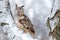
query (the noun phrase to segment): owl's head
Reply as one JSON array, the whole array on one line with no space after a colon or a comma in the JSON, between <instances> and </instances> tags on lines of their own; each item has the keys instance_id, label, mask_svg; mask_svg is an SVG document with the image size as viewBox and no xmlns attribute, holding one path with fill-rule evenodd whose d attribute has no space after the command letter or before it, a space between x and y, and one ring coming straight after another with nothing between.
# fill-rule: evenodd
<instances>
[{"instance_id":1,"label":"owl's head","mask_svg":"<svg viewBox=\"0 0 60 40\"><path fill-rule=\"evenodd\" d=\"M24 15L24 9L23 8L24 6L19 7L16 3L16 5L17 15L20 16Z\"/></svg>"}]
</instances>

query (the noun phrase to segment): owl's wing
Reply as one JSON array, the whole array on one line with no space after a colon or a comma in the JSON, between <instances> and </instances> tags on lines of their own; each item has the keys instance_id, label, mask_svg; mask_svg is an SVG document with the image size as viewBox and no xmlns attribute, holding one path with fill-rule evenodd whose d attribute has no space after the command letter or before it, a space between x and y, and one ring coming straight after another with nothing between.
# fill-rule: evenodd
<instances>
[{"instance_id":1,"label":"owl's wing","mask_svg":"<svg viewBox=\"0 0 60 40\"><path fill-rule=\"evenodd\" d=\"M21 20L19 20L20 23L28 30L29 30L30 33L35 35L35 31L33 27L33 25L28 17L26 17Z\"/></svg>"}]
</instances>

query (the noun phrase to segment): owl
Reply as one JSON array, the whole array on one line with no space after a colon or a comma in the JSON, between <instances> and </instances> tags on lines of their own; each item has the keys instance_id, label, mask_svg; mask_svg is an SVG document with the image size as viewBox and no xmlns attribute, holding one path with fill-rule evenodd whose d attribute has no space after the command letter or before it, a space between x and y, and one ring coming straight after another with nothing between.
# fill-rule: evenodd
<instances>
[{"instance_id":1,"label":"owl","mask_svg":"<svg viewBox=\"0 0 60 40\"><path fill-rule=\"evenodd\" d=\"M23 7L25 6L18 7L17 5L16 7L17 13L17 17L18 19L17 24L20 29L24 31L24 33L28 33L29 32L33 37L35 35L35 31L33 27L33 25L30 20L29 17L24 14L24 12Z\"/></svg>"}]
</instances>

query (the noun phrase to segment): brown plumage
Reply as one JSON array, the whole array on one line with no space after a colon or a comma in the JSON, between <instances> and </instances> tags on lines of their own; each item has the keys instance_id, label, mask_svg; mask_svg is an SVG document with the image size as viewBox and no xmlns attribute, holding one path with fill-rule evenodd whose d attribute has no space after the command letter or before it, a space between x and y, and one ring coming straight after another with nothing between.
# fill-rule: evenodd
<instances>
[{"instance_id":1,"label":"brown plumage","mask_svg":"<svg viewBox=\"0 0 60 40\"><path fill-rule=\"evenodd\" d=\"M25 33L29 32L31 35L35 35L35 32L32 24L30 20L24 13L23 6L21 8L17 6L16 7L17 12L18 10L17 15L17 16L19 19L17 23L18 27L24 31Z\"/></svg>"}]
</instances>

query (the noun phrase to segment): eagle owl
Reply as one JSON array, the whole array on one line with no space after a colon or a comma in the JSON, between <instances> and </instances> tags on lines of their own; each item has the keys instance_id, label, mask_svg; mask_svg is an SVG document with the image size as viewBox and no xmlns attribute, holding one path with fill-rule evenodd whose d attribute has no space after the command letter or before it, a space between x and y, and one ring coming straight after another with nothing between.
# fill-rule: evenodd
<instances>
[{"instance_id":1,"label":"eagle owl","mask_svg":"<svg viewBox=\"0 0 60 40\"><path fill-rule=\"evenodd\" d=\"M18 20L17 23L18 27L26 33L28 32L32 35L34 36L35 35L35 31L32 24L30 20L24 13L23 7L25 6L18 7L16 4L17 16Z\"/></svg>"}]
</instances>

